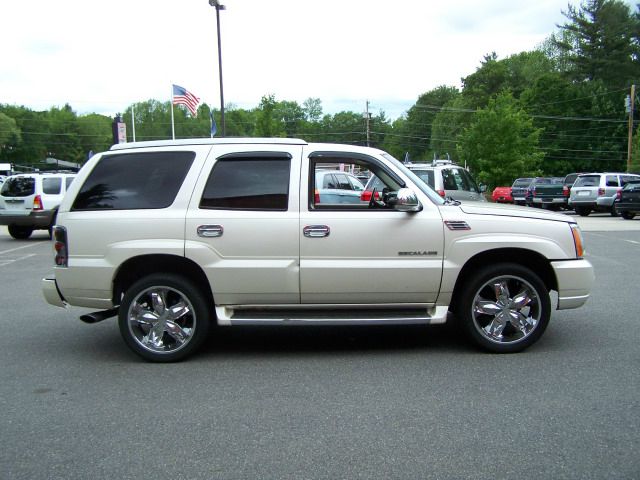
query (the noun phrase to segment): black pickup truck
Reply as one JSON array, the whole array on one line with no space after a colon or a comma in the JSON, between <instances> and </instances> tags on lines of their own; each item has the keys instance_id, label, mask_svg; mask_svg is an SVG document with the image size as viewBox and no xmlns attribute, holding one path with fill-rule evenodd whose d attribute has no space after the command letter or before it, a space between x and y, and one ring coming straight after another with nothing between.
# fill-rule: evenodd
<instances>
[{"instance_id":1,"label":"black pickup truck","mask_svg":"<svg viewBox=\"0 0 640 480\"><path fill-rule=\"evenodd\" d=\"M566 208L568 199L568 189L565 187L563 178L551 177L535 177L528 187L525 198L526 205L531 206L545 208L552 210L558 210L562 208Z\"/></svg>"}]
</instances>

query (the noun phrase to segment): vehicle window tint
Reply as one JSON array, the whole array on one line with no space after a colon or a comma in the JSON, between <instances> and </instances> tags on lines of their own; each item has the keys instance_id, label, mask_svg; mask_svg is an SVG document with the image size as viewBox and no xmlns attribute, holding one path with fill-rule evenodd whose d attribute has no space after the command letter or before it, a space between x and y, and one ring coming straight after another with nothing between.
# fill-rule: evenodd
<instances>
[{"instance_id":1,"label":"vehicle window tint","mask_svg":"<svg viewBox=\"0 0 640 480\"><path fill-rule=\"evenodd\" d=\"M68 190L73 181L75 177L66 177L65 182L65 187L66 185L65 191Z\"/></svg>"},{"instance_id":2,"label":"vehicle window tint","mask_svg":"<svg viewBox=\"0 0 640 480\"><path fill-rule=\"evenodd\" d=\"M457 190L458 188L453 173L450 169L444 169L441 171L443 182L443 186L445 190Z\"/></svg>"},{"instance_id":3,"label":"vehicle window tint","mask_svg":"<svg viewBox=\"0 0 640 480\"><path fill-rule=\"evenodd\" d=\"M346 175L338 173L336 173L335 176L338 184L337 188L345 190L352 190L352 187Z\"/></svg>"},{"instance_id":4,"label":"vehicle window tint","mask_svg":"<svg viewBox=\"0 0 640 480\"><path fill-rule=\"evenodd\" d=\"M42 186L44 194L56 195L61 193L62 181L61 177L46 177L42 179Z\"/></svg>"},{"instance_id":5,"label":"vehicle window tint","mask_svg":"<svg viewBox=\"0 0 640 480\"><path fill-rule=\"evenodd\" d=\"M337 183L333 175L329 173L324 175L323 186L323 188L331 189L335 189L339 187L337 187Z\"/></svg>"},{"instance_id":6,"label":"vehicle window tint","mask_svg":"<svg viewBox=\"0 0 640 480\"><path fill-rule=\"evenodd\" d=\"M588 187L599 186L600 175L590 175L588 176L582 176L578 177L574 184L575 187Z\"/></svg>"},{"instance_id":7,"label":"vehicle window tint","mask_svg":"<svg viewBox=\"0 0 640 480\"><path fill-rule=\"evenodd\" d=\"M431 170L413 170L413 173L417 175L417 176L431 187L434 188L435 184L434 177L434 172Z\"/></svg>"},{"instance_id":8,"label":"vehicle window tint","mask_svg":"<svg viewBox=\"0 0 640 480\"><path fill-rule=\"evenodd\" d=\"M207 182L199 208L242 210L271 210L286 211L288 207L288 199L290 168L290 160L286 158L231 158L218 160L215 165Z\"/></svg>"},{"instance_id":9,"label":"vehicle window tint","mask_svg":"<svg viewBox=\"0 0 640 480\"><path fill-rule=\"evenodd\" d=\"M35 193L35 179L31 177L9 177L4 183L0 192L3 196L10 197L24 197L29 196Z\"/></svg>"},{"instance_id":10,"label":"vehicle window tint","mask_svg":"<svg viewBox=\"0 0 640 480\"><path fill-rule=\"evenodd\" d=\"M618 177L609 175L610 176L606 176L606 186L615 186L615 187L619 186L619 184Z\"/></svg>"},{"instance_id":11,"label":"vehicle window tint","mask_svg":"<svg viewBox=\"0 0 640 480\"><path fill-rule=\"evenodd\" d=\"M458 170L465 183L467 187L466 189L471 192L477 193L481 193L475 181L471 175L465 170Z\"/></svg>"},{"instance_id":12,"label":"vehicle window tint","mask_svg":"<svg viewBox=\"0 0 640 480\"><path fill-rule=\"evenodd\" d=\"M72 206L72 210L112 210L135 209L157 209L169 207L173 202L192 163L195 156L195 152L156 152L152 153L134 153L105 155L94 168L82 186Z\"/></svg>"},{"instance_id":13,"label":"vehicle window tint","mask_svg":"<svg viewBox=\"0 0 640 480\"><path fill-rule=\"evenodd\" d=\"M349 177L348 178L351 184L352 189L356 191L362 191L364 190L364 186L357 178Z\"/></svg>"}]
</instances>

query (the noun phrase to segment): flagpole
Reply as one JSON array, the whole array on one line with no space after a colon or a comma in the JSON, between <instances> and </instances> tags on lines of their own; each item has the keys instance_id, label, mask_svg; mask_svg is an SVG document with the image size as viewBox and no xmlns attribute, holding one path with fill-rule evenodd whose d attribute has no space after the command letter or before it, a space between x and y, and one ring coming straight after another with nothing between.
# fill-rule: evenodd
<instances>
[{"instance_id":1,"label":"flagpole","mask_svg":"<svg viewBox=\"0 0 640 480\"><path fill-rule=\"evenodd\" d=\"M172 139L175 140L175 132L174 121L173 102L173 83L171 86L171 97L170 101L171 115L172 136Z\"/></svg>"},{"instance_id":2,"label":"flagpole","mask_svg":"<svg viewBox=\"0 0 640 480\"><path fill-rule=\"evenodd\" d=\"M132 104L131 110L132 128L133 142L137 141L136 140L135 127L135 120L134 109L134 105Z\"/></svg>"}]
</instances>

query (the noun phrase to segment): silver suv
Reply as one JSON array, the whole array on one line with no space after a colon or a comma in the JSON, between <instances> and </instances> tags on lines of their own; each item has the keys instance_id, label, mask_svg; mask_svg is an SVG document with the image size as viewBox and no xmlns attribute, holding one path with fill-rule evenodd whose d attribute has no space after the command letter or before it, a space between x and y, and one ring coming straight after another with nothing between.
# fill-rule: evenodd
<instances>
[{"instance_id":1,"label":"silver suv","mask_svg":"<svg viewBox=\"0 0 640 480\"><path fill-rule=\"evenodd\" d=\"M519 351L539 340L550 320L551 309L574 309L586 303L594 279L592 265L585 259L581 232L573 217L529 209L445 200L398 160L378 149L346 145L309 143L295 139L258 139L224 138L118 144L109 151L95 155L86 163L61 204L54 230L54 275L43 279L43 291L48 303L62 307L69 305L101 309L80 319L92 323L117 315L122 338L136 354L153 361L174 361L193 353L205 340L213 325L319 325L434 324L447 322L449 310L454 312L467 336L485 350L504 353ZM383 182L368 199L354 203L324 202L317 193L318 180L329 170L364 173Z\"/></svg>"},{"instance_id":2,"label":"silver suv","mask_svg":"<svg viewBox=\"0 0 640 480\"><path fill-rule=\"evenodd\" d=\"M480 188L469 172L464 168L448 160L434 160L431 164L413 163L408 163L404 165L415 173L421 179L435 190L443 197L450 197L455 200L466 201L486 201L484 194L484 189Z\"/></svg>"},{"instance_id":3,"label":"silver suv","mask_svg":"<svg viewBox=\"0 0 640 480\"><path fill-rule=\"evenodd\" d=\"M50 231L55 221L58 208L67 190L76 176L76 173L60 172L48 173L31 173L14 175L6 178L0 189L0 225L6 225L11 236L17 239L24 239L29 238L34 230L43 229Z\"/></svg>"},{"instance_id":4,"label":"silver suv","mask_svg":"<svg viewBox=\"0 0 640 480\"><path fill-rule=\"evenodd\" d=\"M640 175L624 173L611 173L591 173L579 175L572 186L568 203L569 207L574 209L576 213L582 216L587 216L593 211L609 212L613 216L617 216L614 204L617 193L627 183L632 180L640 180Z\"/></svg>"}]
</instances>

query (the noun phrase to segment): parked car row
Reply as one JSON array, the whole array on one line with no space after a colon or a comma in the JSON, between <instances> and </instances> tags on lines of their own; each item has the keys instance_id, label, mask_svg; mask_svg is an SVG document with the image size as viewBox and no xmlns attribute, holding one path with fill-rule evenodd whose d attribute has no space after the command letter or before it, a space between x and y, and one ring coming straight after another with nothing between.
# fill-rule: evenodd
<instances>
[{"instance_id":1,"label":"parked car row","mask_svg":"<svg viewBox=\"0 0 640 480\"><path fill-rule=\"evenodd\" d=\"M640 175L627 173L604 172L606 173L571 173L563 178L553 177L517 178L511 187L496 187L492 194L492 201L500 203L510 203L545 208L554 210L565 209L574 210L578 215L587 216L592 212L609 212L612 216L616 216L620 213L625 212L625 218L632 218L638 208L632 205L626 205L636 197L635 187L623 188L629 184L640 182ZM623 191L627 192L623 199L621 195Z\"/></svg>"}]
</instances>

